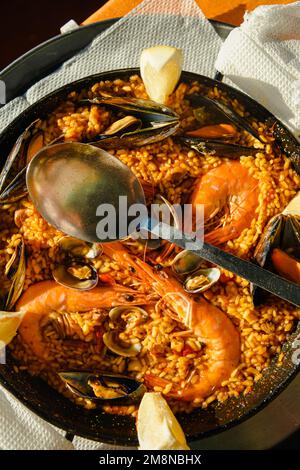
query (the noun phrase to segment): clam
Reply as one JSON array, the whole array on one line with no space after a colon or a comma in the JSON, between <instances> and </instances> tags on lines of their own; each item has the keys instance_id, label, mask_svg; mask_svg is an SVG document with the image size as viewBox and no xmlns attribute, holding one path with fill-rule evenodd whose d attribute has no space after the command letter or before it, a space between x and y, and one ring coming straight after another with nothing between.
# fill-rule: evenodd
<instances>
[{"instance_id":1,"label":"clam","mask_svg":"<svg viewBox=\"0 0 300 470\"><path fill-rule=\"evenodd\" d=\"M57 245L61 251L74 256L75 257L82 257L90 259L93 259L102 254L102 248L101 244L97 243L91 243L80 240L74 237L68 236L64 236L58 240Z\"/></svg>"},{"instance_id":2,"label":"clam","mask_svg":"<svg viewBox=\"0 0 300 470\"><path fill-rule=\"evenodd\" d=\"M120 338L121 327L127 325L132 328L145 322L146 322L149 317L148 312L141 308L136 306L117 306L119 307L112 308L109 313L109 317L116 327L116 328L109 331L103 335L103 341L106 347L115 354L126 357L133 357L139 354L141 350L141 344L139 341L133 342L126 342Z\"/></svg>"},{"instance_id":3,"label":"clam","mask_svg":"<svg viewBox=\"0 0 300 470\"><path fill-rule=\"evenodd\" d=\"M59 375L70 391L74 394L100 404L108 404L121 406L125 406L139 402L146 391L146 387L141 383L124 375L114 374L105 371L93 372L67 371L65 372L60 372Z\"/></svg>"},{"instance_id":4,"label":"clam","mask_svg":"<svg viewBox=\"0 0 300 470\"><path fill-rule=\"evenodd\" d=\"M55 281L64 286L74 289L84 291L93 289L98 283L98 274L96 269L92 266L84 263L77 262L69 265L57 265L52 272L53 277Z\"/></svg>"},{"instance_id":5,"label":"clam","mask_svg":"<svg viewBox=\"0 0 300 470\"><path fill-rule=\"evenodd\" d=\"M24 285L25 279L26 266L25 255L25 244L22 238L19 243L16 247L14 252L6 266L5 273L8 279L12 281L5 303L4 309L7 311L11 311L13 307L19 298L22 293Z\"/></svg>"},{"instance_id":6,"label":"clam","mask_svg":"<svg viewBox=\"0 0 300 470\"><path fill-rule=\"evenodd\" d=\"M135 306L130 307L128 306L119 306L110 310L109 315L110 319L114 322L119 322L123 320L126 324L128 324L133 327L141 324L145 322L150 317L147 311L139 307Z\"/></svg>"},{"instance_id":7,"label":"clam","mask_svg":"<svg viewBox=\"0 0 300 470\"><path fill-rule=\"evenodd\" d=\"M171 265L174 272L179 275L185 275L193 272L197 270L203 264L203 259L191 251L185 250L177 254L173 260Z\"/></svg>"},{"instance_id":8,"label":"clam","mask_svg":"<svg viewBox=\"0 0 300 470\"><path fill-rule=\"evenodd\" d=\"M140 342L135 342L137 343L126 342L120 339L118 330L111 330L103 335L103 341L106 347L112 352L118 355L125 357L132 357L137 356L140 352L142 347Z\"/></svg>"},{"instance_id":9,"label":"clam","mask_svg":"<svg viewBox=\"0 0 300 470\"><path fill-rule=\"evenodd\" d=\"M191 293L198 293L203 292L211 288L214 284L218 282L221 273L219 268L208 268L206 269L201 269L195 272L185 280L183 286L186 292Z\"/></svg>"},{"instance_id":10,"label":"clam","mask_svg":"<svg viewBox=\"0 0 300 470\"><path fill-rule=\"evenodd\" d=\"M79 103L84 104L97 105L110 108L119 113L121 112L128 121L130 118L135 117L140 123L137 129L133 130L125 127L118 130L118 135L105 132L104 134L99 135L97 139L91 144L105 148L116 148L121 146L127 146L131 147L149 144L163 140L175 133L179 126L179 117L172 109L149 100L144 100L135 98L117 97L99 97L91 100L84 100Z\"/></svg>"}]
</instances>

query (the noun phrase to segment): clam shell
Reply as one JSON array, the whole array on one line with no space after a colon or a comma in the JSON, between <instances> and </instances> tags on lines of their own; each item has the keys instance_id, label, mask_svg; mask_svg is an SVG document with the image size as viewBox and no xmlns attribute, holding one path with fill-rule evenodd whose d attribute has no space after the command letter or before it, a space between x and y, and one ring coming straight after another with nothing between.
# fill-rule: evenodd
<instances>
[{"instance_id":1,"label":"clam shell","mask_svg":"<svg viewBox=\"0 0 300 470\"><path fill-rule=\"evenodd\" d=\"M53 277L55 281L64 286L73 289L83 291L90 290L94 288L98 283L98 274L96 269L92 266L87 264L81 263L77 263L76 265L72 265L68 266L64 265L57 265L52 272ZM81 270L85 269L89 271L90 274L85 278L81 278L74 275L69 268Z\"/></svg>"},{"instance_id":2,"label":"clam shell","mask_svg":"<svg viewBox=\"0 0 300 470\"><path fill-rule=\"evenodd\" d=\"M219 279L221 274L220 269L216 268L208 268L206 269L201 269L195 272L190 276L186 279L183 286L186 292L193 293L198 293L203 292L211 288ZM202 281L198 287L197 285L197 278L201 278L203 276L207 279L203 284Z\"/></svg>"}]
</instances>

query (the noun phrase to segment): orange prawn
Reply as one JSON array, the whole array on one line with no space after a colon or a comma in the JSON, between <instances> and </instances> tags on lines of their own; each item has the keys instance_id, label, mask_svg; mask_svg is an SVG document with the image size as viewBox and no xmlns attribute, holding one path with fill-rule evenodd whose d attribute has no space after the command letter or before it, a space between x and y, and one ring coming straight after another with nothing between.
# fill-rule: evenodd
<instances>
[{"instance_id":1,"label":"orange prawn","mask_svg":"<svg viewBox=\"0 0 300 470\"><path fill-rule=\"evenodd\" d=\"M239 162L235 161L229 161L209 171L202 177L197 180L195 188L192 195L191 202L193 206L200 205L204 205L204 218L205 222L213 218L226 206L229 208L229 213L226 217L224 226L215 229L205 234L205 240L209 243L217 245L238 237L244 229L250 226L251 222L255 216L255 212L258 205L258 193L259 195L258 181L250 175L248 169Z\"/></svg>"},{"instance_id":2,"label":"orange prawn","mask_svg":"<svg viewBox=\"0 0 300 470\"><path fill-rule=\"evenodd\" d=\"M119 242L104 245L104 253L122 265L129 265L140 279L164 299L168 307L176 314L178 318L187 328L192 329L195 334L206 346L206 353L208 357L206 368L201 374L200 379L196 384L190 384L183 390L177 390L168 394L186 401L192 401L197 398L203 398L211 394L216 388L220 387L223 381L228 379L240 361L240 336L230 319L218 308L209 303L203 298L195 300L187 294L177 280L170 276L165 272L156 272L146 263L130 254Z\"/></svg>"},{"instance_id":3,"label":"orange prawn","mask_svg":"<svg viewBox=\"0 0 300 470\"><path fill-rule=\"evenodd\" d=\"M95 308L108 308L121 305L142 305L149 302L149 297L132 289L116 285L108 287L97 287L89 291L78 291L70 289L58 284L54 281L44 281L30 286L21 297L16 306L17 311L23 312L24 316L21 324L19 328L19 333L35 354L40 357L46 359L46 347L40 325L43 317L55 311L62 312L87 312Z\"/></svg>"}]
</instances>

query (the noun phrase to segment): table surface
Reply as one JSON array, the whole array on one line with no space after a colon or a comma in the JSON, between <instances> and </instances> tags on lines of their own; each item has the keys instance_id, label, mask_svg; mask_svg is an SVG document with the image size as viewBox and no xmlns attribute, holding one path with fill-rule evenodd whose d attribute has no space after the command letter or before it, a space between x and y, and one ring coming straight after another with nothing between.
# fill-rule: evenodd
<instances>
[{"instance_id":1,"label":"table surface","mask_svg":"<svg viewBox=\"0 0 300 470\"><path fill-rule=\"evenodd\" d=\"M264 4L283 4L292 3L293 0L195 0L198 4L207 18L225 22L236 25L238 25L242 22L244 14L246 10L253 10L256 6ZM109 18L123 16L139 4L140 4L142 0L108 0L105 5L84 21L84 24Z\"/></svg>"}]
</instances>

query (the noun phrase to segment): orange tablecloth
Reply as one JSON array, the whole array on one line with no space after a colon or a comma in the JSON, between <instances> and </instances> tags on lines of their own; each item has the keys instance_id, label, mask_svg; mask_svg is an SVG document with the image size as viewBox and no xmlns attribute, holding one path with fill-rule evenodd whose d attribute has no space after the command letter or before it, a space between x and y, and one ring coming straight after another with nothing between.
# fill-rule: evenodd
<instances>
[{"instance_id":1,"label":"orange tablecloth","mask_svg":"<svg viewBox=\"0 0 300 470\"><path fill-rule=\"evenodd\" d=\"M196 0L206 17L236 25L240 24L242 21L245 10L253 10L256 6L264 4L282 4L293 3L293 0ZM106 4L87 19L83 24L87 24L106 19L124 16L126 14L141 2L143 0L108 0Z\"/></svg>"}]
</instances>

